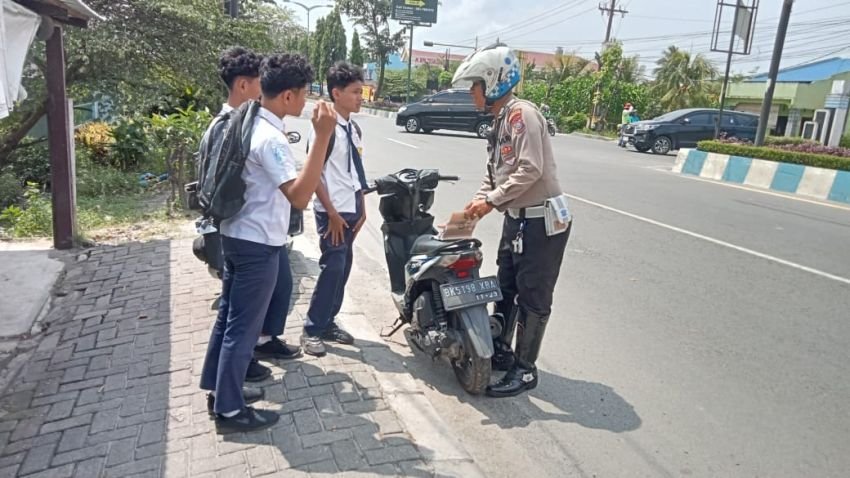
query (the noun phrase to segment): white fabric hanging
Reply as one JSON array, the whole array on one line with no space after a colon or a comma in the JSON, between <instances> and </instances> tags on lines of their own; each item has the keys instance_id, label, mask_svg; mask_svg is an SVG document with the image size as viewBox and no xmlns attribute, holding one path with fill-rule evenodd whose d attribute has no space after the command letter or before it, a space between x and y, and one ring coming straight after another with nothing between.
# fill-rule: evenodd
<instances>
[{"instance_id":1,"label":"white fabric hanging","mask_svg":"<svg viewBox=\"0 0 850 478\"><path fill-rule=\"evenodd\" d=\"M34 39L41 20L39 15L10 0L0 0L0 119L7 117L13 108L15 103L26 98L26 93L21 84L21 79L26 58L30 45Z\"/></svg>"}]
</instances>

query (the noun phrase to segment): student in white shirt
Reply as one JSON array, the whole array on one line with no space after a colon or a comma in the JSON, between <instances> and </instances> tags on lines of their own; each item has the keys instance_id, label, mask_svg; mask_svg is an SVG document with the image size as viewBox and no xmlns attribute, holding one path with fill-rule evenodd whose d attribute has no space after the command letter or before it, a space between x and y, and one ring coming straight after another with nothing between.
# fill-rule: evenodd
<instances>
[{"instance_id":1,"label":"student in white shirt","mask_svg":"<svg viewBox=\"0 0 850 478\"><path fill-rule=\"evenodd\" d=\"M257 410L246 405L242 391L245 375L270 304L284 300L279 295L282 290L291 290L291 276L285 244L289 222L290 205L300 208L306 207L320 180L326 148L335 125L336 116L330 104L320 101L313 113L312 123L316 133L315 150L310 154L300 174L296 174L296 163L284 133L284 115L300 116L306 101L307 89L313 80L313 69L301 55L273 55L264 59L260 71L262 95L260 112L254 122L250 149L242 174L246 186L244 207L235 215L220 224L225 265L222 283L222 308L227 314L219 314L212 332L201 376L201 388L212 392L216 426L219 433L257 430L271 426L279 420L279 414L269 410Z\"/></svg>"},{"instance_id":2,"label":"student in white shirt","mask_svg":"<svg viewBox=\"0 0 850 478\"><path fill-rule=\"evenodd\" d=\"M219 60L219 74L228 91L227 102L223 104L219 115L225 115L238 108L247 101L259 99L261 95L260 74L260 67L263 57L250 50L242 47L233 47L223 52ZM246 382L260 382L271 376L271 369L259 363L256 358L292 359L301 355L300 347L293 346L278 338L283 332L288 311L291 291L283 290L275 296L286 297L280 304L274 304L270 306L264 321L262 331L246 374ZM245 387L243 391L246 402L251 403L263 399L262 389ZM211 395L208 399L208 407L213 414L213 401ZM227 303L223 309L219 302L220 314L227 314Z\"/></svg>"},{"instance_id":3,"label":"student in white shirt","mask_svg":"<svg viewBox=\"0 0 850 478\"><path fill-rule=\"evenodd\" d=\"M340 311L353 260L353 241L366 219L362 190L367 188L362 159L362 139L350 116L359 111L362 103L363 75L361 68L340 61L330 68L326 76L329 94L337 113L337 120L333 148L326 161L314 203L314 207L322 254L320 261L321 270L311 301L301 339L301 346L308 355L321 356L327 352L323 340L352 345L354 338L335 323L336 316Z\"/></svg>"}]
</instances>

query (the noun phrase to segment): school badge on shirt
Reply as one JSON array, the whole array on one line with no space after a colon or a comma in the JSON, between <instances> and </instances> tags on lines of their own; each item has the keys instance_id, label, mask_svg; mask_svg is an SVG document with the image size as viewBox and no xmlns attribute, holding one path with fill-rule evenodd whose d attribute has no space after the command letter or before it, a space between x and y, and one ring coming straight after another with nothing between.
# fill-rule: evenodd
<instances>
[{"instance_id":1,"label":"school badge on shirt","mask_svg":"<svg viewBox=\"0 0 850 478\"><path fill-rule=\"evenodd\" d=\"M280 166L283 166L285 162L287 154L285 149L283 145L274 145L273 148L273 154L275 162Z\"/></svg>"}]
</instances>

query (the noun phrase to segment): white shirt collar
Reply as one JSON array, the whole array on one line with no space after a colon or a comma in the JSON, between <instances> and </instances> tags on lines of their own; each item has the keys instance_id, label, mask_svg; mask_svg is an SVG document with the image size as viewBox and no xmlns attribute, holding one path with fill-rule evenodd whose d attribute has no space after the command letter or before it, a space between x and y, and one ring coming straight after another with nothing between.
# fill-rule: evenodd
<instances>
[{"instance_id":1,"label":"white shirt collar","mask_svg":"<svg viewBox=\"0 0 850 478\"><path fill-rule=\"evenodd\" d=\"M277 116L269 110L264 107L260 107L258 115L268 121L273 127L279 131L284 131L285 125L283 119Z\"/></svg>"},{"instance_id":2,"label":"white shirt collar","mask_svg":"<svg viewBox=\"0 0 850 478\"><path fill-rule=\"evenodd\" d=\"M340 125L347 128L349 126L350 120L346 120L341 114L337 112L337 120Z\"/></svg>"},{"instance_id":3,"label":"white shirt collar","mask_svg":"<svg viewBox=\"0 0 850 478\"><path fill-rule=\"evenodd\" d=\"M222 106L221 113L225 114L229 113L235 109L227 103L224 103Z\"/></svg>"}]
</instances>

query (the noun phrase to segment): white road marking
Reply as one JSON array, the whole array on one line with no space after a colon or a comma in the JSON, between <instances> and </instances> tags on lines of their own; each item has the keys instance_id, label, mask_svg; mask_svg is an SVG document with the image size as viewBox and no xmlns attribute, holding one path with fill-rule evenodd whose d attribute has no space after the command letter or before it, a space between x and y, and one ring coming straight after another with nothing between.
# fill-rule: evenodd
<instances>
[{"instance_id":1,"label":"white road marking","mask_svg":"<svg viewBox=\"0 0 850 478\"><path fill-rule=\"evenodd\" d=\"M567 194L571 199L612 212L643 222L711 243L773 262L782 265L799 270L841 283L850 285L850 278L843 277L766 254L694 232L621 210L583 198Z\"/></svg>"},{"instance_id":2,"label":"white road marking","mask_svg":"<svg viewBox=\"0 0 850 478\"><path fill-rule=\"evenodd\" d=\"M384 138L390 141L404 146L415 149L419 149L418 146L416 146L397 140L390 138Z\"/></svg>"}]
</instances>

